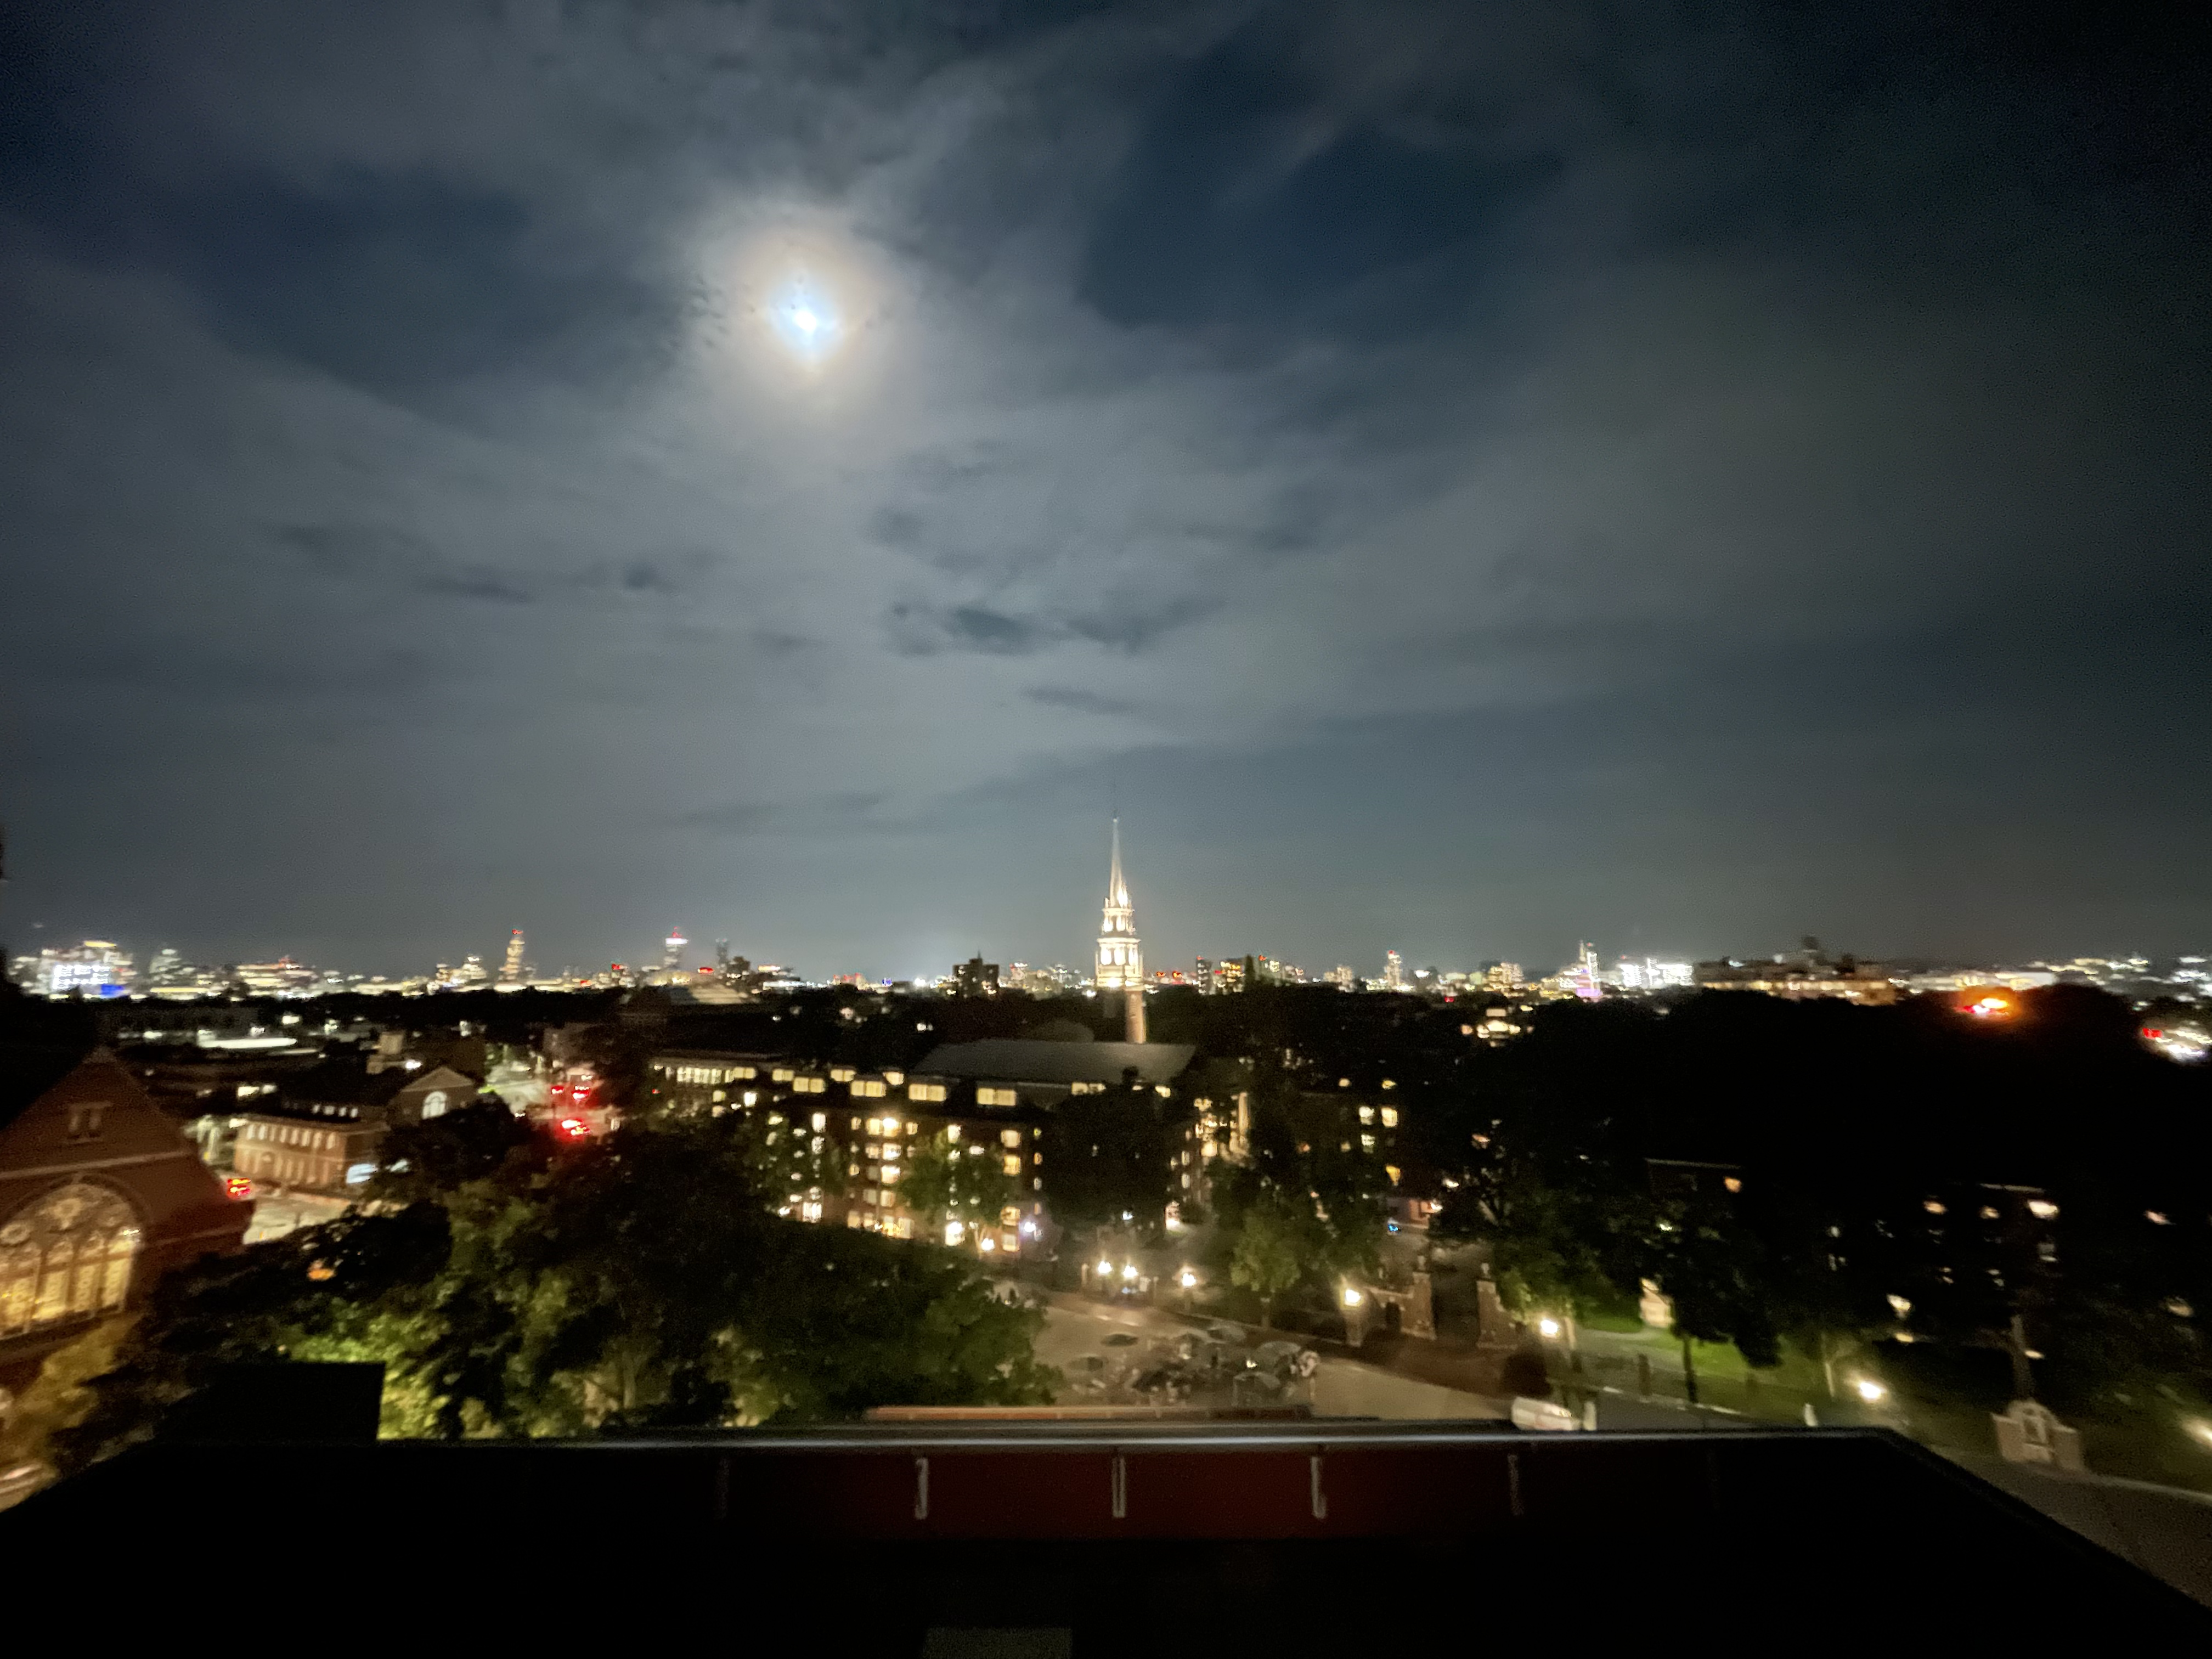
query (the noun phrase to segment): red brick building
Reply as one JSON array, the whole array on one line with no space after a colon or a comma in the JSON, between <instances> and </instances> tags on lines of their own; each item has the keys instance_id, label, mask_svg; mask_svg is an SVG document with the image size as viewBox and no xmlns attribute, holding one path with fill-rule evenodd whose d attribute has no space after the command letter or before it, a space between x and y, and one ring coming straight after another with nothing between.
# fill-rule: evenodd
<instances>
[{"instance_id":1,"label":"red brick building","mask_svg":"<svg viewBox=\"0 0 2212 1659\"><path fill-rule=\"evenodd\" d=\"M250 1205L233 1201L174 1121L156 1106L137 1079L106 1049L0 1041L0 1387L17 1392L35 1376L44 1358L100 1318L136 1303L165 1268L202 1255L238 1247L250 1219Z\"/></svg>"}]
</instances>

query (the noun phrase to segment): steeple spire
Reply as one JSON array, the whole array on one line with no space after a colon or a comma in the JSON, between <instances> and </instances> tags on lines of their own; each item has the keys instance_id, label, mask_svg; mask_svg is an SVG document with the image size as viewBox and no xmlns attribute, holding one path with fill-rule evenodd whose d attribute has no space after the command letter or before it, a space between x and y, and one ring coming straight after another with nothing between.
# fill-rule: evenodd
<instances>
[{"instance_id":1,"label":"steeple spire","mask_svg":"<svg viewBox=\"0 0 2212 1659\"><path fill-rule=\"evenodd\" d=\"M1094 969L1094 987L1101 995L1121 994L1127 1042L1140 1042L1146 1041L1144 1001L1145 976L1140 942L1134 929L1133 907L1122 868L1117 816L1112 822L1109 881Z\"/></svg>"}]
</instances>

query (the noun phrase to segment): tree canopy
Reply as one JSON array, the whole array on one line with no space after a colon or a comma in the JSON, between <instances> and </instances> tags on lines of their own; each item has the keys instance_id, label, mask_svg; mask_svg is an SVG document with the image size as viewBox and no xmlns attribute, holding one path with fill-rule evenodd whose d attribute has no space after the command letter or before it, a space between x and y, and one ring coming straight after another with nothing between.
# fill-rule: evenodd
<instances>
[{"instance_id":1,"label":"tree canopy","mask_svg":"<svg viewBox=\"0 0 2212 1659\"><path fill-rule=\"evenodd\" d=\"M1041 1316L1005 1304L960 1258L852 1231L779 1219L760 1185L760 1127L736 1115L626 1128L599 1143L549 1149L525 1139L486 1170L495 1133L489 1121L393 1139L410 1167L390 1187L404 1206L357 1214L171 1273L160 1283L83 1423L58 1437L61 1462L80 1464L151 1433L165 1412L226 1362L275 1359L377 1359L386 1364L386 1431L427 1436L576 1434L622 1426L703 1426L848 1416L884 1403L1028 1403L1048 1398L1051 1376L1030 1353Z\"/></svg>"}]
</instances>

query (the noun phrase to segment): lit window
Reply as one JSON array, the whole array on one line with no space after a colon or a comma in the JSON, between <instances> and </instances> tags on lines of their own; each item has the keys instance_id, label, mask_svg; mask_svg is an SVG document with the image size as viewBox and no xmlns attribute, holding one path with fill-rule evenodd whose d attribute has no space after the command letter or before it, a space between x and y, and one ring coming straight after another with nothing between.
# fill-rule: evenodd
<instances>
[{"instance_id":1,"label":"lit window","mask_svg":"<svg viewBox=\"0 0 2212 1659\"><path fill-rule=\"evenodd\" d=\"M1009 1128L1002 1131L1000 1137L1001 1145L1011 1149L1018 1149L1021 1144L1022 1136L1020 1130Z\"/></svg>"},{"instance_id":2,"label":"lit window","mask_svg":"<svg viewBox=\"0 0 2212 1659\"><path fill-rule=\"evenodd\" d=\"M916 1082L907 1085L907 1095L910 1100L921 1103L943 1103L947 1097L946 1085Z\"/></svg>"},{"instance_id":3,"label":"lit window","mask_svg":"<svg viewBox=\"0 0 2212 1659\"><path fill-rule=\"evenodd\" d=\"M115 1309L125 1304L142 1237L127 1200L110 1189L76 1182L18 1213L0 1229L0 1337Z\"/></svg>"},{"instance_id":4,"label":"lit window","mask_svg":"<svg viewBox=\"0 0 2212 1659\"><path fill-rule=\"evenodd\" d=\"M1396 1127L1399 1121L1399 1115L1396 1108L1391 1107L1383 1107L1380 1112L1381 1121L1384 1127Z\"/></svg>"},{"instance_id":5,"label":"lit window","mask_svg":"<svg viewBox=\"0 0 2212 1659\"><path fill-rule=\"evenodd\" d=\"M961 1139L963 1132L962 1126L956 1124L947 1126L945 1133L947 1142L957 1143Z\"/></svg>"},{"instance_id":6,"label":"lit window","mask_svg":"<svg viewBox=\"0 0 2212 1659\"><path fill-rule=\"evenodd\" d=\"M831 1080L842 1084L852 1082L855 1075L854 1068L845 1066L832 1066L830 1071L830 1077Z\"/></svg>"},{"instance_id":7,"label":"lit window","mask_svg":"<svg viewBox=\"0 0 2212 1659\"><path fill-rule=\"evenodd\" d=\"M826 1130L827 1115L819 1111L812 1114L810 1121L811 1128L817 1132Z\"/></svg>"},{"instance_id":8,"label":"lit window","mask_svg":"<svg viewBox=\"0 0 2212 1659\"><path fill-rule=\"evenodd\" d=\"M772 1069L771 1080L775 1082L786 1083L793 1079L794 1073L791 1068L784 1067Z\"/></svg>"},{"instance_id":9,"label":"lit window","mask_svg":"<svg viewBox=\"0 0 2212 1659\"><path fill-rule=\"evenodd\" d=\"M1376 1145L1376 1137L1371 1133L1364 1133L1359 1138L1362 1150L1370 1152L1374 1151Z\"/></svg>"},{"instance_id":10,"label":"lit window","mask_svg":"<svg viewBox=\"0 0 2212 1659\"><path fill-rule=\"evenodd\" d=\"M995 1107L1011 1107L1018 1103L1018 1096L1016 1091L1010 1089L979 1086L976 1092L979 1105Z\"/></svg>"},{"instance_id":11,"label":"lit window","mask_svg":"<svg viewBox=\"0 0 2212 1659\"><path fill-rule=\"evenodd\" d=\"M1362 1105L1358 1109L1358 1119L1363 1124L1372 1123L1374 1117L1374 1110L1370 1106Z\"/></svg>"},{"instance_id":12,"label":"lit window","mask_svg":"<svg viewBox=\"0 0 2212 1659\"><path fill-rule=\"evenodd\" d=\"M1003 1171L1005 1175L1011 1177L1018 1176L1023 1166L1018 1154L1006 1154L1003 1158Z\"/></svg>"}]
</instances>

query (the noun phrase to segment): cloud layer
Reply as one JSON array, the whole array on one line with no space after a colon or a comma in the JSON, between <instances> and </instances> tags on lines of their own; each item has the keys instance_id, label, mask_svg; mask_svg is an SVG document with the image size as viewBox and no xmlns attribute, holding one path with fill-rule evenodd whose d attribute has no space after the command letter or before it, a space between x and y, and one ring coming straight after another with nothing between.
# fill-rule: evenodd
<instances>
[{"instance_id":1,"label":"cloud layer","mask_svg":"<svg viewBox=\"0 0 2212 1659\"><path fill-rule=\"evenodd\" d=\"M908 975L962 955L1080 961L1116 805L1155 958L1260 949L1306 963L1559 958L1586 936L1609 950L1747 951L1816 931L1866 951L2008 954L2200 947L2212 933L2204 859L2208 532L2205 78L2182 44L1999 11L1856 10L1826 25L1741 12L1447 5L904 8L547 4L59 8L25 28L0 179L6 661L11 942L100 932L230 959L283 951L360 967L416 967L530 928L545 966L633 953L671 921L813 969ZM775 324L801 289L836 315L835 349L794 355Z\"/></svg>"}]
</instances>

